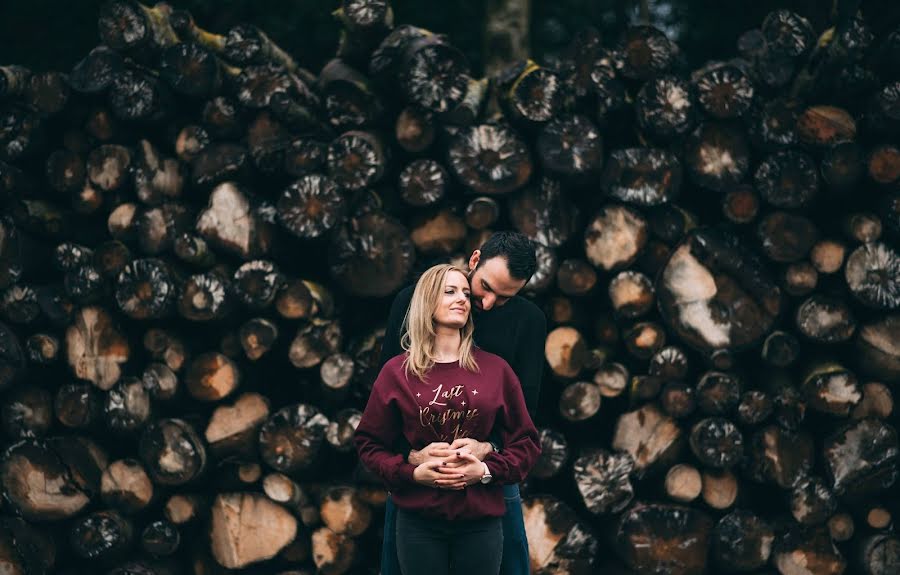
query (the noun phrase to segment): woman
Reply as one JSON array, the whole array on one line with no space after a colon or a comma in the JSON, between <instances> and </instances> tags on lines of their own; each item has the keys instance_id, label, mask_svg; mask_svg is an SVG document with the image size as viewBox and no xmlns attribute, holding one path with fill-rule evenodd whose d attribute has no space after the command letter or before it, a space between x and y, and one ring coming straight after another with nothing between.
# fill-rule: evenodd
<instances>
[{"instance_id":1,"label":"woman","mask_svg":"<svg viewBox=\"0 0 900 575\"><path fill-rule=\"evenodd\" d=\"M499 572L502 548L501 518L505 512L502 484L521 482L541 454L538 435L526 409L521 387L514 372L502 358L474 347L469 284L463 270L450 265L436 265L425 272L416 285L404 324L403 353L387 362L377 378L354 438L362 464L386 481L397 509L397 552L403 575L442 574L495 575ZM452 461L433 460L414 467L392 448L402 434L415 450L434 442L450 442L467 436L485 442L494 427L501 434L503 451L491 453L483 462L461 450Z\"/></svg>"}]
</instances>

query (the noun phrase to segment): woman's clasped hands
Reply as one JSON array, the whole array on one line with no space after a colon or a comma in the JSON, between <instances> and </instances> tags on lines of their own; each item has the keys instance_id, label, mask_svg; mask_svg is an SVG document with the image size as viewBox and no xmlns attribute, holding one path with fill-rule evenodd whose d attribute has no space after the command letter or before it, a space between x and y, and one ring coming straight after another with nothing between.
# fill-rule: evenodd
<instances>
[{"instance_id":1,"label":"woman's clasped hands","mask_svg":"<svg viewBox=\"0 0 900 575\"><path fill-rule=\"evenodd\" d=\"M472 453L473 446L476 450L479 442L469 439L459 439L450 444L443 442L431 443L420 451L412 453L409 459L411 463L418 463L413 475L416 482L422 485L444 489L457 490L463 489L467 486L479 483L484 474L484 465L481 460Z\"/></svg>"}]
</instances>

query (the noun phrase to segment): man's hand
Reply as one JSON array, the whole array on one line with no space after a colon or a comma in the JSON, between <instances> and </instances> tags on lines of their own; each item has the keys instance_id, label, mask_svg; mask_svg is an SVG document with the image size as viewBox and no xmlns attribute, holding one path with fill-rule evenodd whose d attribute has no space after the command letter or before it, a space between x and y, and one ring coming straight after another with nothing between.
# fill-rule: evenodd
<instances>
[{"instance_id":1,"label":"man's hand","mask_svg":"<svg viewBox=\"0 0 900 575\"><path fill-rule=\"evenodd\" d=\"M460 471L456 471L449 473L440 471L444 463L440 460L432 460L421 464L416 467L413 474L413 478L418 483L430 487L448 488L450 485L454 485L466 479L466 474Z\"/></svg>"},{"instance_id":2,"label":"man's hand","mask_svg":"<svg viewBox=\"0 0 900 575\"><path fill-rule=\"evenodd\" d=\"M488 442L480 442L471 438L463 438L455 440L452 444L449 445L449 450L461 451L470 453L475 456L478 460L483 461L493 450L492 445Z\"/></svg>"},{"instance_id":3,"label":"man's hand","mask_svg":"<svg viewBox=\"0 0 900 575\"><path fill-rule=\"evenodd\" d=\"M421 450L411 450L408 457L408 462L413 465L419 466L429 461L436 460L441 461L452 454L449 450L450 444L443 442L435 442L429 444Z\"/></svg>"},{"instance_id":4,"label":"man's hand","mask_svg":"<svg viewBox=\"0 0 900 575\"><path fill-rule=\"evenodd\" d=\"M469 452L460 450L443 465L438 468L443 470L442 476L435 480L434 484L439 487L454 490L463 489L468 485L472 485L479 482L484 474L484 463Z\"/></svg>"}]
</instances>

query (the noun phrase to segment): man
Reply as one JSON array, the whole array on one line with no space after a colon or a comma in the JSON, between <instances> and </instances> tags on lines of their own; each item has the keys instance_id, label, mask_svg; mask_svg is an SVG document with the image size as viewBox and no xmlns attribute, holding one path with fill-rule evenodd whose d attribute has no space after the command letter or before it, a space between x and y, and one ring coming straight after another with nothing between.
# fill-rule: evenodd
<instances>
[{"instance_id":1,"label":"man","mask_svg":"<svg viewBox=\"0 0 900 575\"><path fill-rule=\"evenodd\" d=\"M476 345L505 359L519 378L530 415L535 419L543 370L543 348L546 337L546 320L542 311L532 302L517 295L535 271L537 265L533 243L526 236L513 232L496 232L490 237L479 250L475 250L468 261ZM503 519L504 542L501 575L520 575L529 573L529 557L518 485L504 486L506 513ZM459 439L451 443L432 443L420 451L410 450L409 445L397 446L401 451L409 450L408 462L417 465L429 460L439 459L448 462L447 472L452 474L457 450L466 450L482 460L494 449L503 449L496 441L480 442L473 439ZM400 343L403 330L403 321L411 300L414 286L410 286L397 293L390 312L380 358L382 366L391 358L404 352ZM389 497L386 507L381 575L400 575L396 546L396 509Z\"/></svg>"}]
</instances>

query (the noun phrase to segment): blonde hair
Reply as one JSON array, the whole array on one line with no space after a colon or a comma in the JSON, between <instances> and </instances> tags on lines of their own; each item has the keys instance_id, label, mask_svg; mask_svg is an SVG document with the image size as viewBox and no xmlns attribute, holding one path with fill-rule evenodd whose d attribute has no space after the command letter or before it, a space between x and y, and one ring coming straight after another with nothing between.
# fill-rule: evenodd
<instances>
[{"instance_id":1,"label":"blonde hair","mask_svg":"<svg viewBox=\"0 0 900 575\"><path fill-rule=\"evenodd\" d=\"M408 352L403 364L407 375L411 373L424 381L429 371L435 364L434 348L436 339L434 315L440 303L446 276L454 270L466 275L464 271L458 267L448 264L438 264L425 271L416 284L409 308L403 321L404 331L401 341L402 348ZM461 340L459 350L459 366L473 372L479 370L473 352L474 323L470 312L465 325L460 330Z\"/></svg>"}]
</instances>

